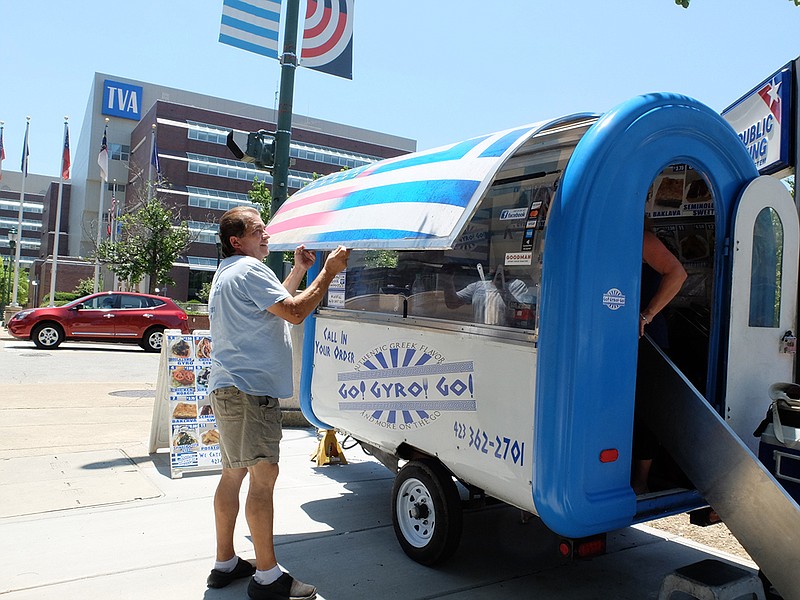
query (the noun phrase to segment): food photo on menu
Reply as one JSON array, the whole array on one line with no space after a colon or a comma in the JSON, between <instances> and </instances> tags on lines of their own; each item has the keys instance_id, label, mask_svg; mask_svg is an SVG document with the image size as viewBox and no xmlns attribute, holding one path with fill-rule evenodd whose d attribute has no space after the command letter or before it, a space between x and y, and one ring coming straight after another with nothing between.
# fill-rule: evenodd
<instances>
[{"instance_id":1,"label":"food photo on menu","mask_svg":"<svg viewBox=\"0 0 800 600\"><path fill-rule=\"evenodd\" d=\"M189 426L176 426L173 430L173 447L191 448L193 447L196 449L198 442L196 435L196 428Z\"/></svg>"},{"instance_id":2,"label":"food photo on menu","mask_svg":"<svg viewBox=\"0 0 800 600\"><path fill-rule=\"evenodd\" d=\"M211 446L219 444L220 437L219 432L216 428L210 428L212 429L203 430L200 437L202 445L207 446Z\"/></svg>"},{"instance_id":3,"label":"food photo on menu","mask_svg":"<svg viewBox=\"0 0 800 600\"><path fill-rule=\"evenodd\" d=\"M173 408L172 415L172 420L192 420L197 418L198 414L197 404L188 402L176 402Z\"/></svg>"},{"instance_id":4,"label":"food photo on menu","mask_svg":"<svg viewBox=\"0 0 800 600\"><path fill-rule=\"evenodd\" d=\"M199 367L196 376L196 383L198 389L206 389L208 384L208 380L210 375L210 367L207 366L203 367Z\"/></svg>"},{"instance_id":5,"label":"food photo on menu","mask_svg":"<svg viewBox=\"0 0 800 600\"><path fill-rule=\"evenodd\" d=\"M195 384L195 373L193 367L189 366L176 366L174 367L170 367L171 387L176 388L193 388Z\"/></svg>"},{"instance_id":6,"label":"food photo on menu","mask_svg":"<svg viewBox=\"0 0 800 600\"><path fill-rule=\"evenodd\" d=\"M170 357L179 359L192 358L192 339L190 335L185 337L181 337L170 344L169 349Z\"/></svg>"},{"instance_id":7,"label":"food photo on menu","mask_svg":"<svg viewBox=\"0 0 800 600\"><path fill-rule=\"evenodd\" d=\"M213 409L210 403L210 401L207 397L203 398L199 401L199 417L204 418L214 418Z\"/></svg>"},{"instance_id":8,"label":"food photo on menu","mask_svg":"<svg viewBox=\"0 0 800 600\"><path fill-rule=\"evenodd\" d=\"M195 346L196 344L196 349L195 354L198 359L210 359L211 355L211 350L212 346L210 337L201 337L196 339Z\"/></svg>"}]
</instances>

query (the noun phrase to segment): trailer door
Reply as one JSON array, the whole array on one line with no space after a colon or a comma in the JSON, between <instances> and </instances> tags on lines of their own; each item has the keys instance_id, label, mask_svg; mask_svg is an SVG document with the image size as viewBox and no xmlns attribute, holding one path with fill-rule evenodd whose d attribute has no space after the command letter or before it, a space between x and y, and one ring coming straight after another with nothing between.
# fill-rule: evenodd
<instances>
[{"instance_id":1,"label":"trailer door","mask_svg":"<svg viewBox=\"0 0 800 600\"><path fill-rule=\"evenodd\" d=\"M747 185L737 205L731 241L732 273L729 339L726 384L725 420L755 454L759 440L751 434L763 418L770 403L768 391L763 382L794 381L794 356L784 338L796 334L796 315L798 284L798 221L797 210L787 189L780 181L768 176L760 176Z\"/></svg>"}]
</instances>

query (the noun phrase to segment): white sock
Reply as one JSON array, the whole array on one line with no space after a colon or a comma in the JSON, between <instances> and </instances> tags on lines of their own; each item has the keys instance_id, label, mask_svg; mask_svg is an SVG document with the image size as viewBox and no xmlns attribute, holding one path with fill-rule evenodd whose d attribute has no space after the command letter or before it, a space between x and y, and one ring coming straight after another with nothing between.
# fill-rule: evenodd
<instances>
[{"instance_id":1,"label":"white sock","mask_svg":"<svg viewBox=\"0 0 800 600\"><path fill-rule=\"evenodd\" d=\"M214 569L220 571L228 573L234 570L238 563L238 556L234 554L233 558L226 561L215 561Z\"/></svg>"},{"instance_id":2,"label":"white sock","mask_svg":"<svg viewBox=\"0 0 800 600\"><path fill-rule=\"evenodd\" d=\"M257 584L264 585L268 585L276 581L283 573L278 564L272 568L267 570L256 570L254 577Z\"/></svg>"}]
</instances>

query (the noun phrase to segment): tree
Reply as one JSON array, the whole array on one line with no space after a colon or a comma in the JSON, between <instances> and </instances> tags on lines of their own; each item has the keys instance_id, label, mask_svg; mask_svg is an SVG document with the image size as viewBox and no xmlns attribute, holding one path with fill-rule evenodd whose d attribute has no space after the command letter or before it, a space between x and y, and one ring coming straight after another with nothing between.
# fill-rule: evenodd
<instances>
[{"instance_id":1,"label":"tree","mask_svg":"<svg viewBox=\"0 0 800 600\"><path fill-rule=\"evenodd\" d=\"M12 301L14 270L11 264L10 258L8 261L3 260L0 272L0 306L4 306ZM23 306L27 305L29 288L28 285L28 270L20 269L19 272L17 299L19 305Z\"/></svg>"},{"instance_id":2,"label":"tree","mask_svg":"<svg viewBox=\"0 0 800 600\"><path fill-rule=\"evenodd\" d=\"M259 180L257 176L253 180L252 188L248 192L248 196L252 202L259 205L262 219L265 223L269 220L271 212L271 192L265 181Z\"/></svg>"},{"instance_id":3,"label":"tree","mask_svg":"<svg viewBox=\"0 0 800 600\"><path fill-rule=\"evenodd\" d=\"M252 187L248 192L248 196L252 202L259 205L262 220L267 223L271 215L271 192L267 184L256 176L253 181ZM294 263L294 252L283 252L283 258L284 262ZM301 283L301 288L304 286Z\"/></svg>"},{"instance_id":4,"label":"tree","mask_svg":"<svg viewBox=\"0 0 800 600\"><path fill-rule=\"evenodd\" d=\"M202 284L201 289L196 293L196 295L198 300L202 303L207 303L210 295L211 287L211 282L206 282Z\"/></svg>"},{"instance_id":5,"label":"tree","mask_svg":"<svg viewBox=\"0 0 800 600\"><path fill-rule=\"evenodd\" d=\"M156 288L165 284L175 284L169 275L175 261L188 247L191 242L191 234L185 221L179 222L172 209L164 205L158 197L152 197L143 201L134 212L124 214L118 219L119 234L115 241L108 240L101 243L97 250L97 256L100 262L108 266L121 280L136 284L149 274L149 293L155 293Z\"/></svg>"},{"instance_id":6,"label":"tree","mask_svg":"<svg viewBox=\"0 0 800 600\"><path fill-rule=\"evenodd\" d=\"M93 293L94 289L94 278L85 278L80 280L73 291L78 297L86 296ZM102 291L103 288L102 275L99 282L99 287Z\"/></svg>"}]
</instances>

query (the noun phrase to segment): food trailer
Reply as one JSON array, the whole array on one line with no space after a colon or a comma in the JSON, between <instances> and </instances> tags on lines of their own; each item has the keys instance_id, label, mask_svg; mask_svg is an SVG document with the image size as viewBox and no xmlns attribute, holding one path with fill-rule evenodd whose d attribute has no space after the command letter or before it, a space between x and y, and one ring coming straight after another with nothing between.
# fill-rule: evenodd
<instances>
[{"instance_id":1,"label":"food trailer","mask_svg":"<svg viewBox=\"0 0 800 600\"><path fill-rule=\"evenodd\" d=\"M759 441L752 435L769 404L768 387L776 381L793 381L798 271L798 214L784 184L759 173L736 133L718 114L693 99L675 94L651 94L633 99L604 114L574 114L376 163L320 178L289 198L268 224L271 251L292 249L299 243L324 252L342 244L353 249L346 272L333 282L325 302L305 323L300 398L304 414L315 425L349 434L396 473L392 517L399 542L409 557L429 565L448 557L459 543L462 496L495 498L533 514L566 539L581 540L651 519L712 505L779 589L800 589L797 568L800 550L786 531L800 531L798 506L754 456ZM650 227L687 269L687 282L666 310L670 346L663 350L639 335L643 228ZM634 407L640 405L664 450L654 460L649 493L637 496L630 485Z\"/></svg>"}]
</instances>

